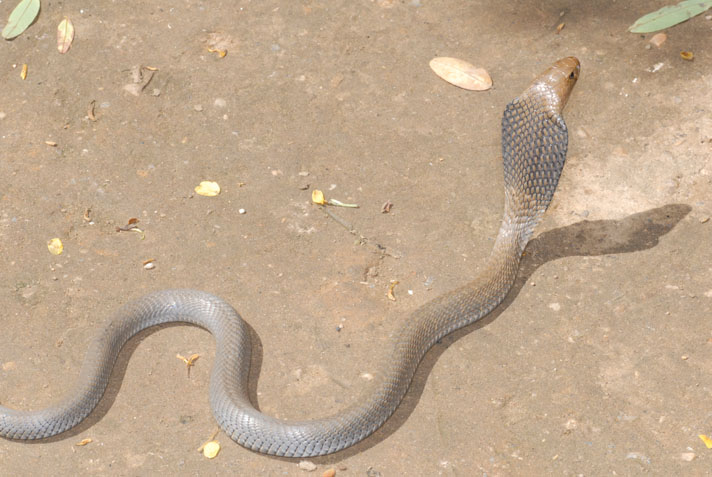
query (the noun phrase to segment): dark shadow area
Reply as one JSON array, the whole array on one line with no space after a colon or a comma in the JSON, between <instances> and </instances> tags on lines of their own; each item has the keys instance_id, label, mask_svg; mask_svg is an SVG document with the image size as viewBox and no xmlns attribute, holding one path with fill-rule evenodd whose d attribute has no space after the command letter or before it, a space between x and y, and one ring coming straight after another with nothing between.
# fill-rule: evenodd
<instances>
[{"instance_id":1,"label":"dark shadow area","mask_svg":"<svg viewBox=\"0 0 712 477\"><path fill-rule=\"evenodd\" d=\"M477 322L451 333L430 349L421 362L405 397L396 411L380 429L360 443L335 454L311 459L314 463L328 465L362 452L380 443L396 431L409 417L418 403L431 370L443 352L459 339L492 322L512 303L533 273L541 266L551 261L571 256L596 256L641 251L655 247L662 236L672 230L691 210L690 206L683 204L672 204L631 215L619 220L582 221L571 225L547 231L530 241L522 260L517 278L505 300L490 314ZM60 441L77 435L87 430L101 420L112 406L120 390L129 360L141 342L147 337L165 327L181 326L185 323L172 323L151 328L136 335L124 347L115 365L107 390L96 408L88 418L74 428L57 436L30 442L39 443ZM252 352L250 378L250 399L258 408L256 390L262 364L263 351L262 342L252 327L248 325L252 340ZM275 457L292 463L295 459Z\"/></svg>"}]
</instances>

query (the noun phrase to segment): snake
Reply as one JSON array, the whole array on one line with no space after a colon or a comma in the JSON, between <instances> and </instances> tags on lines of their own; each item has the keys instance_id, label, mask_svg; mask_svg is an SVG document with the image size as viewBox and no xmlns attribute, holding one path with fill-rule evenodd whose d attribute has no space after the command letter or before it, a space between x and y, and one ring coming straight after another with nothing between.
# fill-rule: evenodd
<instances>
[{"instance_id":1,"label":"snake","mask_svg":"<svg viewBox=\"0 0 712 477\"><path fill-rule=\"evenodd\" d=\"M8 439L33 440L57 435L77 425L91 413L102 397L122 346L135 334L152 326L174 322L190 323L211 331L216 343L215 360L212 368L209 387L210 404L214 417L222 430L241 446L265 454L288 457L306 457L330 454L354 445L376 431L394 412L407 392L421 359L434 344L450 333L483 318L502 302L514 283L524 249L552 199L564 166L568 144L568 130L561 113L579 76L580 64L575 57L566 57L557 61L536 78L527 89L505 107L502 122L502 152L504 176L504 214L491 254L473 281L435 298L414 310L394 336L391 355L371 387L359 400L332 416L310 420L283 420L261 413L249 400L249 380L251 356L250 328L229 304L216 296L197 290L165 290L154 292L126 304L108 318L90 344L75 384L59 402L41 410L18 410L0 406L0 436Z\"/></svg>"}]
</instances>

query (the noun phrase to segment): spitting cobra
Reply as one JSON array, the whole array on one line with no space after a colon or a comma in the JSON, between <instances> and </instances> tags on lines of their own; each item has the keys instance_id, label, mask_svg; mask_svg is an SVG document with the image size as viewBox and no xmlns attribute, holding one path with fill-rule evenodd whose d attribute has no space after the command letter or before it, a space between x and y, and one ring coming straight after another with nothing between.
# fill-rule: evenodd
<instances>
[{"instance_id":1,"label":"spitting cobra","mask_svg":"<svg viewBox=\"0 0 712 477\"><path fill-rule=\"evenodd\" d=\"M351 446L373 433L392 415L407 391L421 359L433 344L448 334L484 317L502 302L514 282L523 251L552 198L565 162L568 142L567 128L561 114L579 74L580 64L576 58L568 57L558 61L543 73L519 96L506 106L502 122L502 150L504 167L505 203L503 219L491 254L482 272L470 283L434 299L414 311L395 336L392 354L372 391L361 400L331 417L304 421L284 421L262 414L249 402L248 389L251 345L248 326L231 306L219 298L197 290L166 290L156 292L125 305L106 322L90 346L73 389L56 405L38 411L21 411L0 406L0 436L12 439L41 439L61 433L75 426L91 413L103 395L115 362L123 345L138 332L155 325L172 322L188 322L209 330L216 340L216 355L210 382L210 402L214 416L224 432L242 446L266 454L291 457L303 457L329 454Z\"/></svg>"}]
</instances>

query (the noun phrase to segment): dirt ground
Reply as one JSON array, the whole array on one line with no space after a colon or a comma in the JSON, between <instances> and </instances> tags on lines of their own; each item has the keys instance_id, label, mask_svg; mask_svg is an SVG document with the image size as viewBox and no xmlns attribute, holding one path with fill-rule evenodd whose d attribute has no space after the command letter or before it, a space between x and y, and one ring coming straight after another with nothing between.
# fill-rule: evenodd
<instances>
[{"instance_id":1,"label":"dirt ground","mask_svg":"<svg viewBox=\"0 0 712 477\"><path fill-rule=\"evenodd\" d=\"M171 326L139 334L122 354L105 397L89 419L68 433L36 443L0 440L0 467L2 475L319 475L333 467L339 476L656 475L710 475L712 452L697 435L712 435L712 116L711 21L703 15L670 29L662 48L649 47L649 37L626 32L632 21L670 1L534 2L405 0L96 2L44 1L38 21L16 40L0 44L0 307L0 403L25 410L47 406L71 387L89 342L106 316L130 300L163 288L194 288L214 293L232 304L255 329L253 395L264 412L284 419L322 417L340 411L365 391L389 350L390 336L417 306L473 278L486 260L499 225L503 200L499 129L502 109L542 70L561 56L577 55L583 70L565 113L570 132L569 158L554 202L526 253L518 279L507 300L490 317L443 340L427 355L402 406L380 431L351 449L310 461L318 467L310 474L298 467L298 460L268 457L246 450L221 433L219 457L209 461L196 450L217 428L208 404L208 377L215 350L211 335L193 326ZM427 66L436 55L462 58L488 70L495 83L490 92L467 92L443 82ZM66 56L56 52L55 29L65 15L73 21L78 35ZM358 209L330 208L331 217L309 200L315 188ZM197 196L192 189L202 180L218 181L223 191L216 198ZM65 246L61 256L50 255L46 242L57 236ZM145 233L115 232L134 216ZM176 355L201 354L190 374ZM3 22L16 2L5 0L0 5ZM391 280L399 280L393 302L386 295ZM681 59L683 49L694 52L694 62ZM142 261L155 259L155 269L145 270ZM21 64L28 64L27 80L20 79ZM394 205L389 214L380 211L386 200ZM223 59L207 47L228 51Z\"/></svg>"}]
</instances>

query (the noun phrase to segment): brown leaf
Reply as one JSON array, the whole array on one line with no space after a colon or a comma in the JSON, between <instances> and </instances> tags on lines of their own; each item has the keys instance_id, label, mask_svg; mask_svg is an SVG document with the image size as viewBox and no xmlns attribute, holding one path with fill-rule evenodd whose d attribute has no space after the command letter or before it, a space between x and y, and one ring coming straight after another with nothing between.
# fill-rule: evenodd
<instances>
[{"instance_id":1,"label":"brown leaf","mask_svg":"<svg viewBox=\"0 0 712 477\"><path fill-rule=\"evenodd\" d=\"M440 77L444 80L454 85L468 90L479 91L489 90L492 86L492 81L487 71L481 68L477 68L468 62L456 58L444 57L436 57L431 60L429 64L432 70Z\"/></svg>"}]
</instances>

